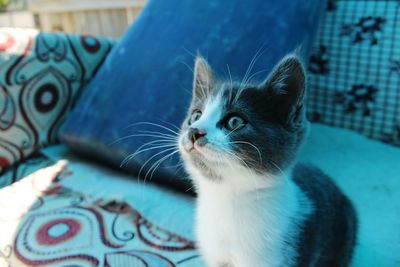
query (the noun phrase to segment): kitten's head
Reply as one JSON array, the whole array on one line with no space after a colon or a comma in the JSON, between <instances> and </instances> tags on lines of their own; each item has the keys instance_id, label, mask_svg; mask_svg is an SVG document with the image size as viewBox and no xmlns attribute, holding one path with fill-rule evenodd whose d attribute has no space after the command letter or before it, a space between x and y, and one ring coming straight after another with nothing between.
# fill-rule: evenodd
<instances>
[{"instance_id":1,"label":"kitten's head","mask_svg":"<svg viewBox=\"0 0 400 267\"><path fill-rule=\"evenodd\" d=\"M295 55L288 55L280 61L264 82L254 85L219 81L204 58L196 57L193 87L193 96L187 117L182 125L179 140L179 144L182 156L189 172L195 172L213 180L228 179L226 173L239 173L245 171L257 174L277 174L288 167L294 159L305 136L308 123L305 117L305 109L303 103L306 85L305 70L299 58Z\"/></svg>"}]
</instances>

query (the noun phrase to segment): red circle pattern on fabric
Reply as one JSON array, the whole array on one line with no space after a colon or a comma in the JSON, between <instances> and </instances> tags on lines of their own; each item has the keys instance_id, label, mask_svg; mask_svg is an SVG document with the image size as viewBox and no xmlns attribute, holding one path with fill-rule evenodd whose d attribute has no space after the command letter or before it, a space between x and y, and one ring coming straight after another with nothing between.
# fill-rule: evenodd
<instances>
[{"instance_id":1,"label":"red circle pattern on fabric","mask_svg":"<svg viewBox=\"0 0 400 267\"><path fill-rule=\"evenodd\" d=\"M66 241L72 238L77 235L81 228L81 227L80 223L75 220L71 219L59 219L48 222L41 227L40 227L36 234L36 238L39 243L43 245L53 245L61 243ZM69 228L66 232L61 234L57 236L51 236L49 232L52 227L56 226L58 225L65 225Z\"/></svg>"}]
</instances>

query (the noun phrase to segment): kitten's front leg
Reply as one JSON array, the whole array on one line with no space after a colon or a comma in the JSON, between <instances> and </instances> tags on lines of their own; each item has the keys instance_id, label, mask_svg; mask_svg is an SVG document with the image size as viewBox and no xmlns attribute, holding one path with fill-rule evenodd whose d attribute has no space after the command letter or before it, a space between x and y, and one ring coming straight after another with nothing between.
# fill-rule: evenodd
<instances>
[{"instance_id":1,"label":"kitten's front leg","mask_svg":"<svg viewBox=\"0 0 400 267\"><path fill-rule=\"evenodd\" d=\"M275 265L268 265L270 264L263 262L265 261L253 261L255 260L249 261L245 261L239 261L234 264L233 263L225 262L220 262L206 263L206 266L209 267L250 267L248 266L255 267L275 267Z\"/></svg>"},{"instance_id":2,"label":"kitten's front leg","mask_svg":"<svg viewBox=\"0 0 400 267\"><path fill-rule=\"evenodd\" d=\"M226 262L213 262L215 263L207 264L207 267L235 267L234 265Z\"/></svg>"},{"instance_id":3,"label":"kitten's front leg","mask_svg":"<svg viewBox=\"0 0 400 267\"><path fill-rule=\"evenodd\" d=\"M219 260L207 260L205 257L204 259L205 263L207 264L204 264L208 267L237 267L232 264L228 262Z\"/></svg>"},{"instance_id":4,"label":"kitten's front leg","mask_svg":"<svg viewBox=\"0 0 400 267\"><path fill-rule=\"evenodd\" d=\"M207 267L260 267L272 267L281 266L280 264L276 264L272 261L269 260L261 259L258 257L242 257L240 258L236 258L233 263L233 261L223 260L215 260L217 259L210 260L204 259Z\"/></svg>"},{"instance_id":5,"label":"kitten's front leg","mask_svg":"<svg viewBox=\"0 0 400 267\"><path fill-rule=\"evenodd\" d=\"M283 265L278 262L280 262L274 255L270 255L272 256L267 258L263 255L254 255L253 253L252 257L250 252L248 255L242 254L241 257L236 258L234 264L232 264L232 267L249 267L247 266L256 267L274 267L283 266L287 267L289 265Z\"/></svg>"},{"instance_id":6,"label":"kitten's front leg","mask_svg":"<svg viewBox=\"0 0 400 267\"><path fill-rule=\"evenodd\" d=\"M234 265L230 263L222 262L224 263L219 263L218 267L234 267Z\"/></svg>"},{"instance_id":7,"label":"kitten's front leg","mask_svg":"<svg viewBox=\"0 0 400 267\"><path fill-rule=\"evenodd\" d=\"M203 258L205 262L207 267L236 267L236 266L226 260L226 259L224 260L220 258L207 258L207 257L203 255Z\"/></svg>"}]
</instances>

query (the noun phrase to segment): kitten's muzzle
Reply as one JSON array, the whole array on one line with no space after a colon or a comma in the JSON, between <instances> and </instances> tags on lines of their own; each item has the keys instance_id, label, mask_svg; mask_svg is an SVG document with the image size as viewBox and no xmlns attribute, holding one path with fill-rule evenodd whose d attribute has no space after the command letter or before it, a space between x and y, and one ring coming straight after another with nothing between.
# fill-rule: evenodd
<instances>
[{"instance_id":1,"label":"kitten's muzzle","mask_svg":"<svg viewBox=\"0 0 400 267\"><path fill-rule=\"evenodd\" d=\"M188 135L189 139L192 143L193 144L197 141L206 136L206 131L196 128L190 128L188 132Z\"/></svg>"}]
</instances>

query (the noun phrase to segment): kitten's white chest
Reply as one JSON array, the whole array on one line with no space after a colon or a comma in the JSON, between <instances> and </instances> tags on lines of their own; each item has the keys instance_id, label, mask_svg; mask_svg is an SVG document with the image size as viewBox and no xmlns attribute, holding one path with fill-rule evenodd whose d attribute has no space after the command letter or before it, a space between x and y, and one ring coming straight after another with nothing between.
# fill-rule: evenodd
<instances>
[{"instance_id":1,"label":"kitten's white chest","mask_svg":"<svg viewBox=\"0 0 400 267\"><path fill-rule=\"evenodd\" d=\"M197 223L196 228L199 245L203 255L208 262L227 263L231 258L234 245L233 239L235 238L234 229L235 228L230 219L232 216L228 210L218 205L218 207L207 200L205 201L199 200L197 211Z\"/></svg>"},{"instance_id":2,"label":"kitten's white chest","mask_svg":"<svg viewBox=\"0 0 400 267\"><path fill-rule=\"evenodd\" d=\"M289 236L290 220L289 211L281 210L278 204L279 200L265 198L262 192L258 192L251 195L242 196L236 195L228 190L218 190L207 188L207 193L199 196L197 206L197 232L200 250L208 265L213 266L228 266L241 267L250 266L255 267L260 266L280 266L283 261L283 253L284 240ZM285 258L291 256L285 254ZM271 201L270 206L268 201Z\"/></svg>"}]
</instances>

